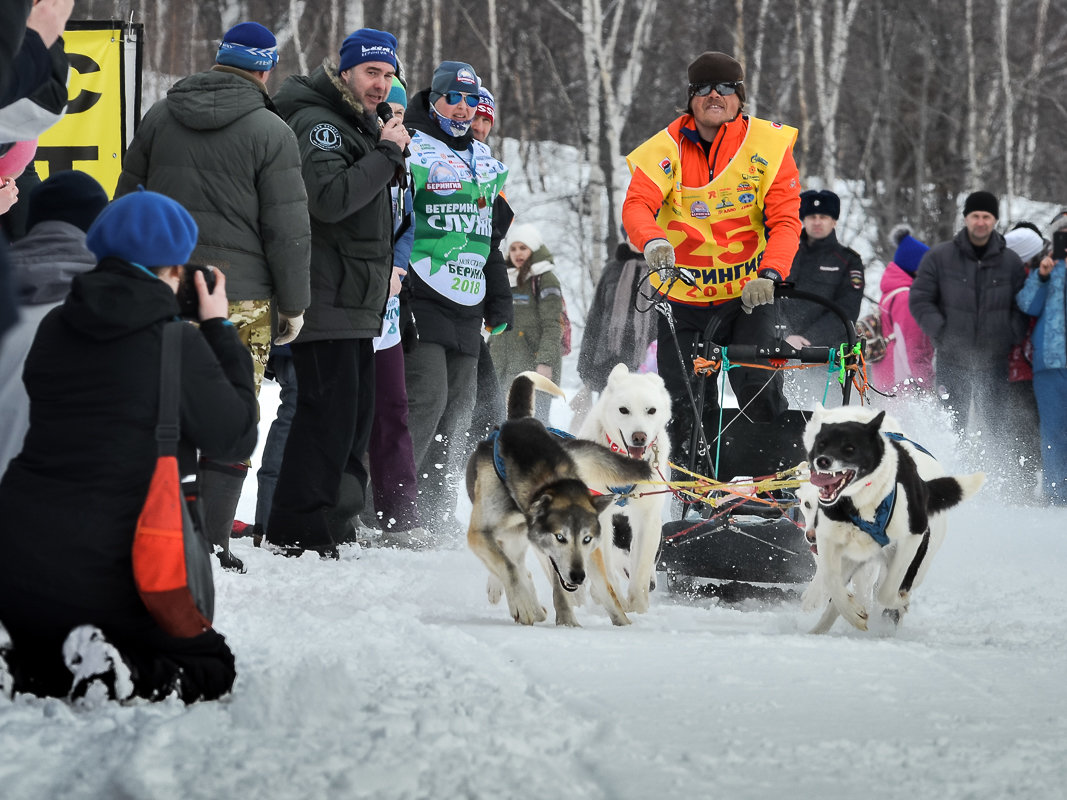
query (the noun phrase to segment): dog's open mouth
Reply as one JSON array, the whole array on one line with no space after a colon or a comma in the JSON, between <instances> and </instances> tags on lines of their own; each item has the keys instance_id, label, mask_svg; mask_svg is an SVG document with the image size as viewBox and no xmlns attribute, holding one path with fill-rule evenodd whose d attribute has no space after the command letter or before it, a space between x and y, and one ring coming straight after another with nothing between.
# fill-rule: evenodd
<instances>
[{"instance_id":1,"label":"dog's open mouth","mask_svg":"<svg viewBox=\"0 0 1067 800\"><path fill-rule=\"evenodd\" d=\"M571 583L563 577L555 561L549 556L549 560L556 574L560 584L564 590L570 593L576 592L580 585Z\"/></svg>"},{"instance_id":2,"label":"dog's open mouth","mask_svg":"<svg viewBox=\"0 0 1067 800\"><path fill-rule=\"evenodd\" d=\"M837 472L823 472L812 469L810 479L811 483L819 489L820 502L826 504L834 502L840 494L852 481L856 474L854 470L844 470Z\"/></svg>"},{"instance_id":3,"label":"dog's open mouth","mask_svg":"<svg viewBox=\"0 0 1067 800\"><path fill-rule=\"evenodd\" d=\"M636 459L643 459L647 448L644 446L627 445L627 450L629 457Z\"/></svg>"}]
</instances>

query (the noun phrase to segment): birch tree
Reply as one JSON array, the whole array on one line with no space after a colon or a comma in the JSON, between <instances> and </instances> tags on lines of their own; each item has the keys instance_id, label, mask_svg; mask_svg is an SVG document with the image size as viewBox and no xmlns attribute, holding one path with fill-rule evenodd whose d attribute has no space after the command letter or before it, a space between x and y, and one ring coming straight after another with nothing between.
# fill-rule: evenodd
<instances>
[{"instance_id":1,"label":"birch tree","mask_svg":"<svg viewBox=\"0 0 1067 800\"><path fill-rule=\"evenodd\" d=\"M1018 91L1022 94L1019 103L1019 115L1023 121L1019 129L1024 133L1020 140L1015 160L1021 180L1017 190L1026 197L1032 190L1039 129L1039 94L1035 89L1046 63L1045 43L1050 4L1050 0L1039 0L1036 4L1036 11L1032 38L1033 44L1029 66L1025 78L1019 82Z\"/></svg>"},{"instance_id":2,"label":"birch tree","mask_svg":"<svg viewBox=\"0 0 1067 800\"><path fill-rule=\"evenodd\" d=\"M822 144L821 171L824 181L831 186L837 177L837 116L848 45L851 38L852 25L859 7L859 0L832 0L832 19L826 21L824 12L828 0L815 0L812 4L812 20L813 56L815 75L813 86L819 118L822 124ZM828 57L824 50L824 28L831 31Z\"/></svg>"},{"instance_id":3,"label":"birch tree","mask_svg":"<svg viewBox=\"0 0 1067 800\"><path fill-rule=\"evenodd\" d=\"M608 203L607 216L610 223L608 238L614 239L613 230L621 219L621 209L625 187L616 185L614 167L624 160L621 143L623 130L634 106L650 38L658 0L636 0L636 22L626 27L632 47L620 47L619 34L627 4L620 0L615 6L607 37L597 37L596 46L604 110L606 148L602 172L604 176ZM616 53L629 54L621 65L617 65Z\"/></svg>"}]
</instances>

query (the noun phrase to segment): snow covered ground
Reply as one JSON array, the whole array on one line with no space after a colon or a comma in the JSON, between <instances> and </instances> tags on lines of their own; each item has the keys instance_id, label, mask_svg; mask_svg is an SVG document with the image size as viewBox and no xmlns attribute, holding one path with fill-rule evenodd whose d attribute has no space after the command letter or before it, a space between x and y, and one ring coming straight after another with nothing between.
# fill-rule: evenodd
<instances>
[{"instance_id":1,"label":"snow covered ground","mask_svg":"<svg viewBox=\"0 0 1067 800\"><path fill-rule=\"evenodd\" d=\"M994 475L977 498L953 513L948 537L899 632L863 634L839 622L828 636L807 635L817 615L802 613L797 602L734 606L668 594L661 581L649 612L619 630L595 607L577 610L582 629L520 628L485 598L485 569L459 540L424 553L345 548L339 562L278 558L236 539L233 548L249 567L247 575L217 573L217 628L229 637L240 673L232 697L187 708L176 701L76 711L63 701L24 697L0 701L0 798L14 800L253 798L475 798L512 799L719 798L1067 798L1067 639L1062 632L1067 611L1067 513L1033 506ZM540 225L556 256L576 330L576 351L565 363L564 388L573 395L583 297L571 216L562 198L573 193L573 177L556 170L539 198L515 182L508 194L519 213ZM897 408L910 434L956 470L972 469L976 440L956 441L938 411ZM847 241L866 255L885 251L862 239L862 225L850 225ZM255 502L255 481L248 479L238 515L250 522ZM264 385L263 418L270 421L278 390ZM552 423L567 429L571 415L557 402ZM540 595L548 603L548 585L535 567Z\"/></svg>"},{"instance_id":2,"label":"snow covered ground","mask_svg":"<svg viewBox=\"0 0 1067 800\"><path fill-rule=\"evenodd\" d=\"M1003 500L996 478L976 499L953 513L949 537L899 632L866 635L839 623L827 637L805 633L815 620L795 603L728 606L656 591L651 610L620 630L597 608L578 609L582 629L521 628L485 599L485 569L457 540L427 553L346 548L339 562L278 558L237 539L233 548L249 567L247 575L218 574L217 624L236 652L239 677L232 697L187 708L176 701L76 711L63 701L25 697L0 701L0 795L6 798L477 798L820 797L1058 798L1067 792L1067 695L1064 691L1067 542L1064 513ZM957 468L964 452L934 414L915 414L911 432ZM255 486L249 480L241 516L249 519ZM544 577L534 570L543 600L550 600Z\"/></svg>"}]
</instances>

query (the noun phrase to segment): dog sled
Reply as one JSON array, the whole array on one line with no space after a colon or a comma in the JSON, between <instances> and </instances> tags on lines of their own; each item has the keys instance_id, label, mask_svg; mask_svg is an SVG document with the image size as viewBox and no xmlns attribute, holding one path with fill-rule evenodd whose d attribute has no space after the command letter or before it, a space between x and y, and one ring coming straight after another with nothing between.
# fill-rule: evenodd
<instances>
[{"instance_id":1,"label":"dog sled","mask_svg":"<svg viewBox=\"0 0 1067 800\"><path fill-rule=\"evenodd\" d=\"M703 431L701 414L697 414L685 464L673 463L676 520L663 524L658 570L665 573L670 591L716 597L725 601L790 596L813 576L816 567L804 535L795 492L806 460L801 436L812 410L788 408L771 423L753 422L739 409L723 408L718 432ZM698 340L691 357L698 376L692 398L695 408L704 408L708 380L720 378L731 365L752 366L774 371L820 365L838 378L843 404L849 404L854 385L862 392L865 388L863 349L853 323L834 302L784 283L776 286L775 297L816 303L832 311L841 321L845 339L839 347L792 347L782 336L767 344L719 346L706 334Z\"/></svg>"}]
</instances>

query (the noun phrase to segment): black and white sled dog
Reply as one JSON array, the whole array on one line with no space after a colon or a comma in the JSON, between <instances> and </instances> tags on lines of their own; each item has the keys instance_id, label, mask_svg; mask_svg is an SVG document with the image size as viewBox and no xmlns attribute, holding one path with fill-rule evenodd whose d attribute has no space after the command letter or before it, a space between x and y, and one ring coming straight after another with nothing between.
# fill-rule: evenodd
<instances>
[{"instance_id":1,"label":"black and white sled dog","mask_svg":"<svg viewBox=\"0 0 1067 800\"><path fill-rule=\"evenodd\" d=\"M864 604L868 596L893 622L899 622L907 608L912 592L921 584L947 532L947 511L975 493L985 481L984 472L955 477L947 476L938 461L921 446L904 437L898 422L880 412L855 406L826 409L818 404L803 433L812 483L798 492L816 557L817 571L802 600L808 610L827 605L812 633L826 633L839 615L860 630L867 630L869 614Z\"/></svg>"},{"instance_id":2,"label":"black and white sled dog","mask_svg":"<svg viewBox=\"0 0 1067 800\"><path fill-rule=\"evenodd\" d=\"M671 413L671 402L662 378L655 374L631 373L625 364L619 363L611 371L605 388L587 416L578 434L579 439L595 442L649 465L655 480L666 480L669 470L670 443L666 429ZM655 587L655 569L661 538L663 508L668 496L665 492L645 492L629 498L622 505L612 504L601 515L601 527L612 532L610 545L603 548L609 579L627 611L642 613L648 611L650 590ZM576 453L579 473L592 490L605 493L618 488L618 484L608 485L594 469L589 469L581 455Z\"/></svg>"},{"instance_id":3,"label":"black and white sled dog","mask_svg":"<svg viewBox=\"0 0 1067 800\"><path fill-rule=\"evenodd\" d=\"M525 372L514 378L508 394L507 419L494 434L477 446L467 463L466 484L472 507L467 544L490 570L489 599L497 603L503 590L513 620L526 626L547 619L524 561L531 544L551 583L557 625L577 626L570 598L589 578L593 597L602 605L615 625L631 624L607 578L601 551L600 513L615 500L611 495L594 496L580 476L573 455L579 454L589 473L614 485L648 480L652 472L647 464L587 442L564 450L561 439L547 430L533 415L534 388L563 396L561 389L537 372Z\"/></svg>"}]
</instances>

